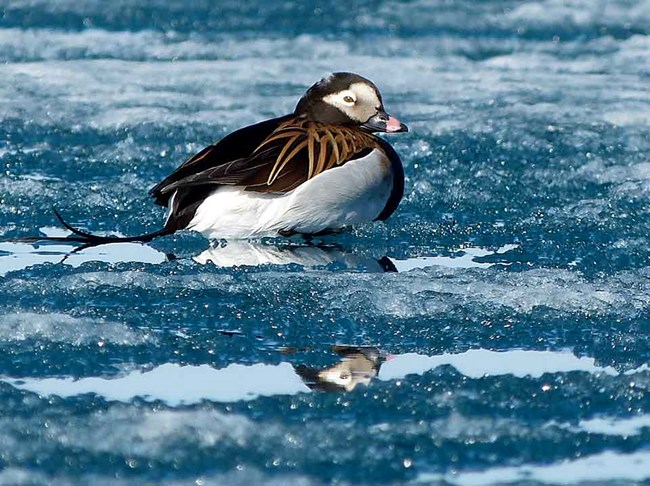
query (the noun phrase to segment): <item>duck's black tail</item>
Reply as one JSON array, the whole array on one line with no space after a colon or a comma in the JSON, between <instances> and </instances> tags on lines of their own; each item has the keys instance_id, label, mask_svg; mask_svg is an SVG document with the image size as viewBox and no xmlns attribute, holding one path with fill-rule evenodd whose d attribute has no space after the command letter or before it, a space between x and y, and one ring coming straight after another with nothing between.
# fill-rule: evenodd
<instances>
[{"instance_id":1,"label":"duck's black tail","mask_svg":"<svg viewBox=\"0 0 650 486\"><path fill-rule=\"evenodd\" d=\"M153 232L141 235L127 237L109 236L105 236L97 235L80 230L73 227L67 223L56 209L52 208L56 216L64 227L74 234L66 237L54 237L40 236L19 238L12 240L18 242L58 241L61 242L74 242L81 243L85 246L94 246L111 243L142 242L149 242L157 237L172 234L175 230L168 227Z\"/></svg>"}]
</instances>

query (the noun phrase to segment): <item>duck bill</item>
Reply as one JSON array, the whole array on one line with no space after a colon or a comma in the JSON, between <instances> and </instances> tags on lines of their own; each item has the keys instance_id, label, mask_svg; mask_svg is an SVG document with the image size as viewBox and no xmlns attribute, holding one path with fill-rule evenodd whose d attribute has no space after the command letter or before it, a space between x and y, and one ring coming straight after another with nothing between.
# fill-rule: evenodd
<instances>
[{"instance_id":1,"label":"duck bill","mask_svg":"<svg viewBox=\"0 0 650 486\"><path fill-rule=\"evenodd\" d=\"M385 111L381 110L374 116L373 116L361 127L371 132L384 132L388 133L407 132L408 128L405 124L401 123L397 118L386 113Z\"/></svg>"}]
</instances>

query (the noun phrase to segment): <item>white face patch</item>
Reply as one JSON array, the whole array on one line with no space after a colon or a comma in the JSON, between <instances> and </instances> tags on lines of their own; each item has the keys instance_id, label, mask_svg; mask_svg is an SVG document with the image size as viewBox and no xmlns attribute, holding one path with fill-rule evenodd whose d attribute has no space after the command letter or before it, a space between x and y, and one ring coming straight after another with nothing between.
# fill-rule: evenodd
<instances>
[{"instance_id":1,"label":"white face patch","mask_svg":"<svg viewBox=\"0 0 650 486\"><path fill-rule=\"evenodd\" d=\"M328 95L323 98L324 101L334 106L344 113L348 115L351 119L360 123L364 123L377 113L381 105L381 103L374 89L366 83L358 82L350 85L348 89Z\"/></svg>"}]
</instances>

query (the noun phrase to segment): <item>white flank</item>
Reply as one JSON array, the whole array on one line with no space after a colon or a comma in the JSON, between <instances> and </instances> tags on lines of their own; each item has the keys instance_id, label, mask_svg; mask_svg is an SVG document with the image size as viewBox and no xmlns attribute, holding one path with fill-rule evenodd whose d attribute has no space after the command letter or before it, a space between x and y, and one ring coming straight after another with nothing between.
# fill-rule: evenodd
<instances>
[{"instance_id":1,"label":"white flank","mask_svg":"<svg viewBox=\"0 0 650 486\"><path fill-rule=\"evenodd\" d=\"M393 177L390 162L383 152L374 149L369 155L324 172L286 194L267 194L248 191L235 187L220 187L199 206L188 228L201 233L209 239L238 239L277 236L279 231L295 231L299 233L312 234L327 230L334 230L349 225L372 221L379 215L387 203L392 189Z\"/></svg>"}]
</instances>

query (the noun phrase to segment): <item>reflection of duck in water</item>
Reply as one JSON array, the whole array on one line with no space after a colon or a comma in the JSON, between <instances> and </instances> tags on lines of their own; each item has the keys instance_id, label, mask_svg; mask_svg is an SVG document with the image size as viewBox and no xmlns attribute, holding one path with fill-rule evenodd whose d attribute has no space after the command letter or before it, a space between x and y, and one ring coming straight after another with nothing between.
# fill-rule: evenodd
<instances>
[{"instance_id":1,"label":"reflection of duck in water","mask_svg":"<svg viewBox=\"0 0 650 486\"><path fill-rule=\"evenodd\" d=\"M310 389L322 391L352 391L358 384L367 385L378 375L380 367L388 357L377 348L373 347L357 347L335 346L334 350L342 359L331 367L320 369L301 365L293 366L296 372Z\"/></svg>"},{"instance_id":2,"label":"reflection of duck in water","mask_svg":"<svg viewBox=\"0 0 650 486\"><path fill-rule=\"evenodd\" d=\"M385 272L396 271L392 261L386 256L378 259L362 254L349 252L337 245L306 245L288 244L276 245L250 241L231 241L224 245L212 246L193 258L198 264L207 264L211 263L219 267L250 266L256 266L268 264L279 265L295 264L307 268L323 267L329 265L337 265L344 268L369 272Z\"/></svg>"},{"instance_id":3,"label":"reflection of duck in water","mask_svg":"<svg viewBox=\"0 0 650 486\"><path fill-rule=\"evenodd\" d=\"M342 270L371 273L392 272L407 272L415 269L439 266L453 268L486 268L496 265L509 265L516 260L518 245L508 244L494 250L480 247L466 247L428 255L403 259L385 256L378 258L362 248L347 249L337 244L317 244L285 240L259 241L234 240L217 246L212 246L192 257L195 262L203 265L210 264L225 268L241 266L253 267L263 265L300 265L306 270ZM91 245L79 247L63 244L43 246L12 242L0 242L0 274L47 262L68 264L76 267L85 262L97 261L110 263L139 262L155 264L177 259L176 255L163 253L153 247L134 243L108 244L95 248Z\"/></svg>"},{"instance_id":4,"label":"reflection of duck in water","mask_svg":"<svg viewBox=\"0 0 650 486\"><path fill-rule=\"evenodd\" d=\"M362 252L346 250L337 245L285 244L272 244L248 241L233 241L223 245L210 247L191 258L197 263L204 265L212 264L218 267L229 268L242 266L251 267L266 265L299 265L305 269L338 270L372 273L393 272L397 271L391 259L385 256L378 259ZM64 263L76 267L85 262L106 262L110 263L139 262L155 264L178 259L176 255L164 253L152 247L135 243L106 244L101 246L89 246L75 247L68 245L33 246L25 243L8 243L0 243L0 274L47 262L54 263Z\"/></svg>"}]
</instances>

